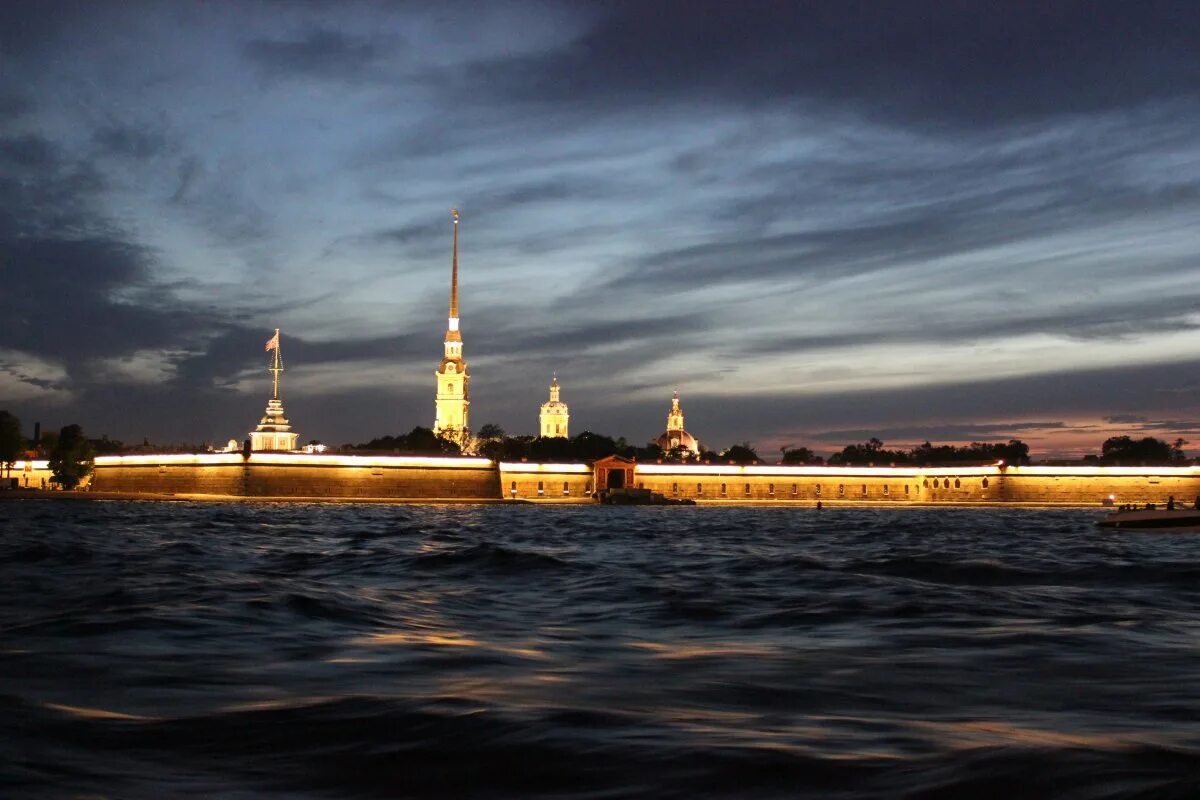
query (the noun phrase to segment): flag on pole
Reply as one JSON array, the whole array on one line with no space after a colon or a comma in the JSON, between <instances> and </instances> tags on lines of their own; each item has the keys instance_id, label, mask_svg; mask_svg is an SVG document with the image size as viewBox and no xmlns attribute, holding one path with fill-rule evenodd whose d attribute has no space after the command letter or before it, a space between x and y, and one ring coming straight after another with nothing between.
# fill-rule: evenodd
<instances>
[{"instance_id":1,"label":"flag on pole","mask_svg":"<svg viewBox=\"0 0 1200 800\"><path fill-rule=\"evenodd\" d=\"M273 337L266 342L265 347L265 351L277 350L279 346L279 332L277 330Z\"/></svg>"}]
</instances>

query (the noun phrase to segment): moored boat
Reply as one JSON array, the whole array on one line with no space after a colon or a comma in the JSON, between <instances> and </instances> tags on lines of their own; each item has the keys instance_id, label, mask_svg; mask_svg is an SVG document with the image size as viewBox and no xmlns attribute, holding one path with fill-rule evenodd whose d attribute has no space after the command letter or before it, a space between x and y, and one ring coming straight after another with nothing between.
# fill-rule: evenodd
<instances>
[{"instance_id":1,"label":"moored boat","mask_svg":"<svg viewBox=\"0 0 1200 800\"><path fill-rule=\"evenodd\" d=\"M1134 530L1189 532L1200 532L1200 509L1143 509L1135 508L1114 511L1096 523L1101 527Z\"/></svg>"}]
</instances>

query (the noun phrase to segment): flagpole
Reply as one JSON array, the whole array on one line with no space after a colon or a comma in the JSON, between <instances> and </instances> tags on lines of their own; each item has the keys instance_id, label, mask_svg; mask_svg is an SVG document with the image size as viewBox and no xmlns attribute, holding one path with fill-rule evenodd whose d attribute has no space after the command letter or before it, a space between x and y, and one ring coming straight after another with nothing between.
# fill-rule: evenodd
<instances>
[{"instance_id":1,"label":"flagpole","mask_svg":"<svg viewBox=\"0 0 1200 800\"><path fill-rule=\"evenodd\" d=\"M280 330L276 327L275 332L274 362L271 370L273 374L273 400L279 400L279 375L282 369L281 365L281 361L279 335Z\"/></svg>"}]
</instances>

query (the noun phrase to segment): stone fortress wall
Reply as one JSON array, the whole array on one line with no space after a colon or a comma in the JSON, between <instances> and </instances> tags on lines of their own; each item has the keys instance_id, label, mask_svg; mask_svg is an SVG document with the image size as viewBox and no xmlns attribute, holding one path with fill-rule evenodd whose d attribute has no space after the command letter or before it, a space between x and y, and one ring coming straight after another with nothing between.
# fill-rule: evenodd
<instances>
[{"instance_id":1,"label":"stone fortress wall","mask_svg":"<svg viewBox=\"0 0 1200 800\"><path fill-rule=\"evenodd\" d=\"M1031 504L1098 505L1108 498L1114 503L1164 503L1172 495L1178 501L1192 503L1200 493L1200 467L1109 467L1063 466L934 468L729 466L648 464L635 466L635 485L674 498L689 498L701 503L783 503L800 502L830 504L862 503L881 504Z\"/></svg>"},{"instance_id":2,"label":"stone fortress wall","mask_svg":"<svg viewBox=\"0 0 1200 800\"><path fill-rule=\"evenodd\" d=\"M727 465L631 464L632 486L649 489L670 498L689 498L701 504L854 505L860 504L1051 505L1098 506L1108 498L1114 503L1164 503L1170 495L1189 505L1200 493L1200 467L1005 467L999 466L948 468L734 466ZM98 456L91 490L152 495L190 495L231 497L491 501L512 500L552 503L589 503L597 486L596 472L586 464L494 463L486 459L397 456L360 456L257 453L246 458L239 454Z\"/></svg>"},{"instance_id":3,"label":"stone fortress wall","mask_svg":"<svg viewBox=\"0 0 1200 800\"><path fill-rule=\"evenodd\" d=\"M93 491L162 495L195 495L237 497L338 499L457 500L496 499L500 494L498 471L488 459L389 456L385 457L261 453L246 458L239 454L98 456L91 486Z\"/></svg>"}]
</instances>

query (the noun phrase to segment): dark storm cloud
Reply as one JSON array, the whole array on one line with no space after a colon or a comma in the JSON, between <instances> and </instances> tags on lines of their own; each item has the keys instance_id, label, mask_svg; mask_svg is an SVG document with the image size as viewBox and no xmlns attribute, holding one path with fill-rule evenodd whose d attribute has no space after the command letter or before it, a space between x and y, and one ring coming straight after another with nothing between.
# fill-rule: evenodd
<instances>
[{"instance_id":1,"label":"dark storm cloud","mask_svg":"<svg viewBox=\"0 0 1200 800\"><path fill-rule=\"evenodd\" d=\"M1163 365L1132 365L925 386L789 395L720 396L692 391L685 399L689 430L708 445L746 439L744 420L756 419L764 431L774 431L773 438L800 445L822 443L837 447L872 437L899 440L901 430L916 434L911 439L951 439L954 433L967 434L959 440L1025 438L1032 432L1079 431L1088 429L1045 415L1110 416L1112 407L1144 409L1147 419L1172 413L1179 400L1171 395L1180 374L1200 372L1200 360ZM656 407L639 408L645 420L657 422ZM1094 450L1112 433L1096 429ZM832 433L845 433L846 439L837 439ZM1142 423L1113 423L1133 427ZM979 423L989 419L1007 422Z\"/></svg>"},{"instance_id":2,"label":"dark storm cloud","mask_svg":"<svg viewBox=\"0 0 1200 800\"><path fill-rule=\"evenodd\" d=\"M439 337L426 329L405 331L397 335L358 339L315 341L288 331L282 332L285 363L291 367L315 368L327 366L342 366L359 360L380 360L399 362L428 355ZM186 354L175 363L175 374L171 381L182 387L230 386L248 370L261 366L256 356L263 352L263 343L271 332L263 328L240 325L227 325L216 335L209 339L204 349Z\"/></svg>"},{"instance_id":3,"label":"dark storm cloud","mask_svg":"<svg viewBox=\"0 0 1200 800\"><path fill-rule=\"evenodd\" d=\"M480 331L487 331L487 338L475 344L474 350L496 356L505 353L529 353L545 359L570 356L596 348L610 348L646 342L661 349L661 340L668 335L682 340L689 336L703 336L711 327L711 314L667 314L650 317L628 317L612 319L564 319L551 316L542 324L531 324L530 318L517 315L506 309L492 307L472 316L471 326ZM614 360L608 369L616 371L618 355L611 355Z\"/></svg>"},{"instance_id":4,"label":"dark storm cloud","mask_svg":"<svg viewBox=\"0 0 1200 800\"><path fill-rule=\"evenodd\" d=\"M1151 431L1181 433L1193 432L1200 431L1200 420L1149 420L1139 425L1138 428L1143 431Z\"/></svg>"},{"instance_id":5,"label":"dark storm cloud","mask_svg":"<svg viewBox=\"0 0 1200 800\"><path fill-rule=\"evenodd\" d=\"M998 315L985 319L969 317L940 319L932 326L928 317L903 321L890 321L878 328L843 334L809 334L791 337L760 337L733 350L734 354L767 354L820 349L840 349L880 343L910 343L937 340L964 342L993 340L1022 335L1046 334L1084 341L1117 340L1148 334L1200 330L1200 321L1191 316L1200 306L1200 294L1168 297L1135 297L1124 303L1093 305L1077 309L1062 309L1053 313L1027 314L1017 307L1007 316Z\"/></svg>"},{"instance_id":6,"label":"dark storm cloud","mask_svg":"<svg viewBox=\"0 0 1200 800\"><path fill-rule=\"evenodd\" d=\"M286 77L290 76L347 79L358 77L376 60L378 53L376 45L371 41L355 38L336 30L314 28L298 39L254 39L244 44L244 52L247 58L272 77Z\"/></svg>"},{"instance_id":7,"label":"dark storm cloud","mask_svg":"<svg viewBox=\"0 0 1200 800\"><path fill-rule=\"evenodd\" d=\"M878 438L885 442L926 440L931 442L944 441L981 441L1004 440L1031 429L1048 430L1062 429L1068 426L1063 421L1030 421L1017 423L970 422L919 426L900 426L876 428L864 428L823 431L812 434L811 439L815 441L840 443Z\"/></svg>"},{"instance_id":8,"label":"dark storm cloud","mask_svg":"<svg viewBox=\"0 0 1200 800\"><path fill-rule=\"evenodd\" d=\"M90 4L80 1L73 2L47 3L0 3L0 55L19 57L38 50L58 37L71 23L76 16L87 11Z\"/></svg>"},{"instance_id":9,"label":"dark storm cloud","mask_svg":"<svg viewBox=\"0 0 1200 800\"><path fill-rule=\"evenodd\" d=\"M923 430L928 438L1018 435L1032 421L1130 410L1147 426L1189 419L1196 387L1178 371L1131 367L964 383L954 381L973 353L920 373L929 388L843 391L832 378L825 394L760 393L767 360L777 376L805 368L791 353L894 342L979 343L1012 366L1023 334L1063 337L1062 354L1029 369L1066 369L1077 341L1099 356L1107 340L1143 339L1148 360L1193 328L1200 297L1181 278L1196 270L1194 242L1157 236L1200 210L1195 164L1198 6L1181 3L832 2L740 4L715 1L547 5L540 30L514 11L487 16L492 7L287 4L8 4L0 9L0 50L7 59L0 92L0 241L10 346L52 363L38 376L35 358L7 364L33 385L70 386L79 422L183 437L236 435L262 408L239 391L262 376L263 319L283 319L288 378L309 375L287 401L305 436L360 440L432 421L430 372L440 355L446 298L421 281L449 270L448 205L467 205L466 280L480 288L463 306L476 423L495 420L518 432L531 428L549 373L559 370L578 425L643 439L660 432L673 382L710 389L686 394L689 424L709 446L805 427L819 435ZM851 385L923 369L863 347L843 373ZM110 360L150 373L138 351L166 349L162 385L107 381ZM355 369L395 368L397 387L359 390ZM367 289L397 275L402 321ZM70 308L52 327L29 309ZM864 287L877 291L871 311L855 310ZM802 317L785 310L821 289Z\"/></svg>"},{"instance_id":10,"label":"dark storm cloud","mask_svg":"<svg viewBox=\"0 0 1200 800\"><path fill-rule=\"evenodd\" d=\"M0 125L10 124L34 109L36 105L31 98L23 94L12 91L0 90Z\"/></svg>"},{"instance_id":11,"label":"dark storm cloud","mask_svg":"<svg viewBox=\"0 0 1200 800\"><path fill-rule=\"evenodd\" d=\"M202 169L199 159L195 156L188 156L181 160L177 169L178 181L176 189L169 199L170 203L180 203L185 202L192 187Z\"/></svg>"},{"instance_id":12,"label":"dark storm cloud","mask_svg":"<svg viewBox=\"0 0 1200 800\"><path fill-rule=\"evenodd\" d=\"M1108 415L1103 417L1104 421L1111 424L1137 424L1149 422L1149 418L1143 415L1127 414L1120 414L1118 415Z\"/></svg>"},{"instance_id":13,"label":"dark storm cloud","mask_svg":"<svg viewBox=\"0 0 1200 800\"><path fill-rule=\"evenodd\" d=\"M925 202L909 207L879 209L873 217L843 225L828 224L810 231L767 235L757 225L737 226L706 242L650 253L609 277L604 288L617 290L633 281L644 291L673 286L694 287L800 278L815 280L895 268L899 264L924 262L1029 241L1039 237L1126 219L1132 214L1200 210L1200 182L1179 182L1153 187L1120 186L1094 179L1062 184L1043 174L1041 185L1003 186L1003 170L975 164L973 175L988 174L998 185L963 196L963 182L954 175L928 175L920 196ZM808 203L797 196L795 182L786 190L760 196L755 202L785 213L800 214ZM1092 174L1111 174L1122 158L1114 154L1109 163L1102 165ZM1032 157L1018 168L1026 170L1038 160ZM725 215L742 215L736 204ZM929 189L945 188L931 199Z\"/></svg>"},{"instance_id":14,"label":"dark storm cloud","mask_svg":"<svg viewBox=\"0 0 1200 800\"><path fill-rule=\"evenodd\" d=\"M30 353L66 358L109 355L165 340L175 321L169 310L157 310L117 300L116 293L147 285L146 255L138 248L118 239L92 237L69 239L30 237L3 241L6 257L0 264L0 280L13 289L0 294L0 313L8 322L7 344ZM69 313L57 318L55 325L45 325L45 314L52 309L69 309Z\"/></svg>"},{"instance_id":15,"label":"dark storm cloud","mask_svg":"<svg viewBox=\"0 0 1200 800\"><path fill-rule=\"evenodd\" d=\"M158 129L131 125L111 124L97 130L93 134L93 140L102 154L121 157L140 159L150 158L166 153L171 149L172 143L166 132Z\"/></svg>"},{"instance_id":16,"label":"dark storm cloud","mask_svg":"<svg viewBox=\"0 0 1200 800\"><path fill-rule=\"evenodd\" d=\"M61 359L74 369L89 359L118 355L144 348L172 345L210 323L207 313L177 303L169 292L155 284L153 253L127 236L94 207L105 183L91 165L68 158L59 147L39 136L31 135L0 142L0 271L0 316L6 320L5 345L34 355Z\"/></svg>"},{"instance_id":17,"label":"dark storm cloud","mask_svg":"<svg viewBox=\"0 0 1200 800\"><path fill-rule=\"evenodd\" d=\"M925 124L1006 125L1024 120L1100 111L1180 96L1192 97L1200 76L1200 55L1195 47L1200 13L1193 4L1170 2L1062 2L1032 6L950 0L923 3L841 0L802 4L766 3L749 6L717 0L682 2L603 4L599 23L572 46L547 54L497 60L474 67L460 81L464 91L499 91L522 103L572 105L578 108L647 106L665 101L679 104L756 106L783 101L817 101L871 116Z\"/></svg>"},{"instance_id":18,"label":"dark storm cloud","mask_svg":"<svg viewBox=\"0 0 1200 800\"><path fill-rule=\"evenodd\" d=\"M57 160L55 150L49 141L40 136L31 134L0 139L0 167L11 167L23 170L38 170L53 166Z\"/></svg>"}]
</instances>

